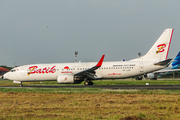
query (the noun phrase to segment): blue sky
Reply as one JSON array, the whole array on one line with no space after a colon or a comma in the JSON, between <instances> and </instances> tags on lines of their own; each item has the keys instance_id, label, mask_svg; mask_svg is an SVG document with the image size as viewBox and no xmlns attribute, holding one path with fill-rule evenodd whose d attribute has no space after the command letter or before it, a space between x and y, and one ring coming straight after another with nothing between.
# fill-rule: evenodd
<instances>
[{"instance_id":1,"label":"blue sky","mask_svg":"<svg viewBox=\"0 0 180 120\"><path fill-rule=\"evenodd\" d=\"M74 62L74 52L78 50L78 61L87 62L97 62L104 53L105 55L105 61L118 61L124 59L129 60L137 57L139 51L143 55L147 52L166 28L174 28L174 32L168 58L174 58L180 50L179 46L180 44L180 13L179 15L180 7L180 1L176 0L165 0L161 1L153 0L146 1L142 0L138 0L134 1L130 0L87 0L89 1L81 0L40 0L0 0L0 47L1 55L0 64L9 66L39 63L45 63Z\"/></svg>"}]
</instances>

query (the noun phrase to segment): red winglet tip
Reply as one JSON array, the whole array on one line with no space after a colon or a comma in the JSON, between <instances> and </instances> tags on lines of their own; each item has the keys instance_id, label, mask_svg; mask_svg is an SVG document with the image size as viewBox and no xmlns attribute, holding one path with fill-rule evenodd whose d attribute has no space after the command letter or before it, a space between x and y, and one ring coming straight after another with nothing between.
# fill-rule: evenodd
<instances>
[{"instance_id":1,"label":"red winglet tip","mask_svg":"<svg viewBox=\"0 0 180 120\"><path fill-rule=\"evenodd\" d=\"M102 63L104 59L105 55L103 55L97 64L96 67L101 67Z\"/></svg>"}]
</instances>

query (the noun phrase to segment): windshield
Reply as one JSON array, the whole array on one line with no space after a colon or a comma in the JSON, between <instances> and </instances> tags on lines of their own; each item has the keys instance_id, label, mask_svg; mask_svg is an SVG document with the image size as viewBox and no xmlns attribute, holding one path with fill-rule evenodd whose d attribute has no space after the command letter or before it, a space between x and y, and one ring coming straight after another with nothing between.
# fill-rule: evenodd
<instances>
[{"instance_id":1,"label":"windshield","mask_svg":"<svg viewBox=\"0 0 180 120\"><path fill-rule=\"evenodd\" d=\"M13 69L12 68L11 72L15 72L17 70Z\"/></svg>"}]
</instances>

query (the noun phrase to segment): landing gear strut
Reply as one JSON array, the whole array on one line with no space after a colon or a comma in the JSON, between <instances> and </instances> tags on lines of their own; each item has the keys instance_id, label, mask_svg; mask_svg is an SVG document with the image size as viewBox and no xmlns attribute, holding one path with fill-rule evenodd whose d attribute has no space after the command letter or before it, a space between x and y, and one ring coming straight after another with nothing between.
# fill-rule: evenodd
<instances>
[{"instance_id":1,"label":"landing gear strut","mask_svg":"<svg viewBox=\"0 0 180 120\"><path fill-rule=\"evenodd\" d=\"M144 78L142 77L137 77L134 79L138 80L142 80Z\"/></svg>"},{"instance_id":2,"label":"landing gear strut","mask_svg":"<svg viewBox=\"0 0 180 120\"><path fill-rule=\"evenodd\" d=\"M20 84L20 87L23 87L22 81Z\"/></svg>"}]
</instances>

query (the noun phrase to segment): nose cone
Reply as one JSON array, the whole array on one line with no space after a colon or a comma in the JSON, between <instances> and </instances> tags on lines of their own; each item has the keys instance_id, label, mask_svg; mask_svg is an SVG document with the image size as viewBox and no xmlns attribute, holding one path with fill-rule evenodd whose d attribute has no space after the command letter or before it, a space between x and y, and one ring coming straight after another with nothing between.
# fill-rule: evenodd
<instances>
[{"instance_id":1,"label":"nose cone","mask_svg":"<svg viewBox=\"0 0 180 120\"><path fill-rule=\"evenodd\" d=\"M9 79L10 77L10 73L9 72L5 73L2 77L2 79Z\"/></svg>"}]
</instances>

